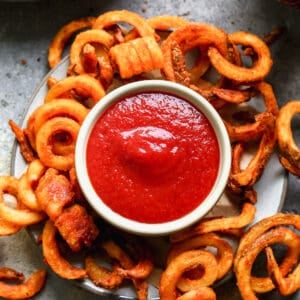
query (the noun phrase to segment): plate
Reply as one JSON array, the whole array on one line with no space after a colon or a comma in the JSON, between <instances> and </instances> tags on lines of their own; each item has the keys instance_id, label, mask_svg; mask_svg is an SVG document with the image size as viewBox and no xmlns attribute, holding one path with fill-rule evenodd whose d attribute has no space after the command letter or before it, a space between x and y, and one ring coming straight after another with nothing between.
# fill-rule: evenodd
<instances>
[{"instance_id":1,"label":"plate","mask_svg":"<svg viewBox=\"0 0 300 300\"><path fill-rule=\"evenodd\" d=\"M285 197L287 182L287 174L279 162L276 154L273 154L270 159L259 181L255 186L258 196L258 201L256 205L257 212L253 224L262 219L275 214L281 210ZM39 106L43 104L44 98L48 90L47 81L48 77L52 76L58 79L66 78L66 74L69 63L68 57L65 57L58 65L47 74L35 91L25 112L21 126L22 128L26 127L27 120L31 113ZM135 290L130 286L126 286L112 291L97 287L88 279L81 281L74 281L83 288L100 295L110 295L110 299L135 299ZM224 194L209 214L211 216L215 216L226 215L230 216L234 215L238 212ZM19 145L16 143L13 150L12 157L11 171L12 175L18 177L23 173L26 168L26 163L21 155ZM149 280L149 299L159 299L157 285L161 270L156 269L153 273ZM158 251L163 255L166 251L163 239L157 238L149 238L149 243ZM36 239L40 229L36 229L29 228L29 233ZM250 159L251 153L242 160L245 162ZM75 264L80 265L80 262L73 259Z\"/></svg>"}]
</instances>

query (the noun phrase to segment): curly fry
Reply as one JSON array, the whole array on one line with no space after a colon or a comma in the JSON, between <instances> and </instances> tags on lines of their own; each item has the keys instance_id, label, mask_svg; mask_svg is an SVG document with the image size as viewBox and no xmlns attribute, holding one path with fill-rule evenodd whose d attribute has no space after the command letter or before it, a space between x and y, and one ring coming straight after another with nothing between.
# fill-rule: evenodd
<instances>
[{"instance_id":1,"label":"curly fry","mask_svg":"<svg viewBox=\"0 0 300 300\"><path fill-rule=\"evenodd\" d=\"M79 94L83 94L84 98L91 98L94 103L98 102L105 94L104 88L98 80L86 74L75 76L70 76L58 81L57 83L50 88L45 98L45 103L52 101L55 99L63 97L64 93L74 90Z\"/></svg>"},{"instance_id":2,"label":"curly fry","mask_svg":"<svg viewBox=\"0 0 300 300\"><path fill-rule=\"evenodd\" d=\"M273 128L268 128L264 133L260 141L258 149L256 153L249 163L245 169L239 170L235 173L231 172L228 184L228 186L233 185L242 186L253 186L257 181L261 175L265 166L273 152L276 142L276 137L275 132ZM239 158L243 152L245 148L242 144L237 144L233 147L241 147L241 153L239 153ZM234 160L238 159L238 157L233 157Z\"/></svg>"},{"instance_id":3,"label":"curly fry","mask_svg":"<svg viewBox=\"0 0 300 300\"><path fill-rule=\"evenodd\" d=\"M93 219L88 213L86 209L82 206L78 204L74 204L64 209L62 213L56 219L54 224L57 229L62 237L66 242L72 251L78 252L85 247L90 247L98 235L99 234L99 230L95 224Z\"/></svg>"},{"instance_id":4,"label":"curly fry","mask_svg":"<svg viewBox=\"0 0 300 300\"><path fill-rule=\"evenodd\" d=\"M97 68L98 64L96 51L95 47L88 43L83 46L81 56L83 71L91 76L95 77L97 74ZM73 71L72 69L73 67L71 64L70 69L72 70L72 74L74 72L75 74L75 67Z\"/></svg>"},{"instance_id":5,"label":"curly fry","mask_svg":"<svg viewBox=\"0 0 300 300\"><path fill-rule=\"evenodd\" d=\"M14 133L19 145L20 145L20 149L21 153L25 160L25 161L29 163L36 159L36 155L30 143L27 138L26 134L13 120L9 120L9 125Z\"/></svg>"},{"instance_id":6,"label":"curly fry","mask_svg":"<svg viewBox=\"0 0 300 300\"><path fill-rule=\"evenodd\" d=\"M232 125L229 121L223 120L231 140L233 142L239 141L240 142L247 142L247 141L256 139L262 136L264 132L275 124L275 119L274 115L268 112L264 112L257 115L255 115L255 122L246 124L247 125L240 125L236 126Z\"/></svg>"},{"instance_id":7,"label":"curly fry","mask_svg":"<svg viewBox=\"0 0 300 300\"><path fill-rule=\"evenodd\" d=\"M269 46L270 46L275 42L286 32L286 28L283 26L276 26L269 32L262 37L263 41ZM250 56L255 55L255 53L252 48L246 48L243 50L243 54L246 55Z\"/></svg>"},{"instance_id":8,"label":"curly fry","mask_svg":"<svg viewBox=\"0 0 300 300\"><path fill-rule=\"evenodd\" d=\"M93 26L93 29L104 29L109 27L118 23L127 23L133 26L137 31L141 37L150 36L155 36L155 32L153 28L149 25L143 17L138 14L137 13L126 10L114 10L116 11L112 11L101 14L96 20Z\"/></svg>"},{"instance_id":9,"label":"curly fry","mask_svg":"<svg viewBox=\"0 0 300 300\"><path fill-rule=\"evenodd\" d=\"M22 227L13 223L7 221L1 218L0 219L0 236L7 236L12 235L18 232Z\"/></svg>"},{"instance_id":10,"label":"curly fry","mask_svg":"<svg viewBox=\"0 0 300 300\"><path fill-rule=\"evenodd\" d=\"M270 245L277 243L282 243L293 249L299 249L299 244L300 240L298 236L294 232L289 229L281 227L278 227L267 232L257 237L250 246L245 249L243 246L244 251L242 253L238 249L238 255L235 259L235 266L234 270L237 278L237 284L242 295L246 299L254 300L258 299L255 294L255 287L251 285L251 270L254 262L259 253ZM269 277L264 278L260 278L260 280L258 288L260 293L270 291L275 287ZM241 240L244 241L249 237L246 232L246 236ZM299 272L299 264L296 269L296 273ZM290 287L293 289L295 287L294 285ZM254 225L256 227L259 225ZM296 261L298 260L296 257ZM294 272L291 274L295 274Z\"/></svg>"},{"instance_id":11,"label":"curly fry","mask_svg":"<svg viewBox=\"0 0 300 300\"><path fill-rule=\"evenodd\" d=\"M137 239L132 239L126 238L127 242L131 244L128 246L134 248L132 256L136 258L137 262L133 267L127 268L123 268L121 267L117 268L117 272L124 277L139 280L143 279L147 279L151 274L154 268L153 257L148 245L143 243L145 242Z\"/></svg>"},{"instance_id":12,"label":"curly fry","mask_svg":"<svg viewBox=\"0 0 300 300\"><path fill-rule=\"evenodd\" d=\"M170 15L161 15L159 16L155 16L150 18L146 20L149 25L156 31L160 31L171 30L175 28L178 28L188 24L190 22L189 21L181 17ZM132 29L127 33L125 37L125 41L133 40L134 39L138 37L139 35L136 29Z\"/></svg>"},{"instance_id":13,"label":"curly fry","mask_svg":"<svg viewBox=\"0 0 300 300\"><path fill-rule=\"evenodd\" d=\"M77 101L73 99L64 99L58 98L54 100L46 103L45 103L37 108L32 115L33 116L27 124L27 130L30 136L30 142L35 150L36 148L36 137L37 133L43 124L47 121L55 117L67 117L72 119L81 124L85 118L89 110L82 104ZM58 151L54 151L55 153L60 154L58 149L62 148L62 145L58 145L61 144L55 140L53 140L53 147Z\"/></svg>"},{"instance_id":14,"label":"curly fry","mask_svg":"<svg viewBox=\"0 0 300 300\"><path fill-rule=\"evenodd\" d=\"M40 212L35 212L24 207L20 207L18 197L18 179L12 176L1 176L0 179L0 218L6 222L11 223L16 226L26 226L38 223L44 219L45 215ZM7 204L4 200L4 194L7 193L16 197L17 205L16 207L12 207ZM3 222L2 225L6 225Z\"/></svg>"},{"instance_id":15,"label":"curly fry","mask_svg":"<svg viewBox=\"0 0 300 300\"><path fill-rule=\"evenodd\" d=\"M279 156L279 160L282 165L287 171L296 176L300 177L300 168L297 167L291 164L289 160L288 160L284 157L283 156Z\"/></svg>"},{"instance_id":16,"label":"curly fry","mask_svg":"<svg viewBox=\"0 0 300 300\"><path fill-rule=\"evenodd\" d=\"M82 18L75 20L74 20L63 26L56 34L52 40L49 47L48 59L48 63L50 67L50 68L54 68L59 62L61 59L62 54L65 46L68 41L74 33L78 31L83 29L92 27L93 24L96 19L95 17L84 17L86 18Z\"/></svg>"},{"instance_id":17,"label":"curly fry","mask_svg":"<svg viewBox=\"0 0 300 300\"><path fill-rule=\"evenodd\" d=\"M215 258L213 254L209 252L201 250L190 250L182 253L174 258L168 265L162 274L160 279L159 288L159 294L162 299L176 299L176 288L181 277L184 272L193 268L200 266L204 268L204 275L201 277L202 281L197 283L197 287L195 288L191 282L191 286L187 285L179 287L184 289L183 291L185 292L199 288L199 287L208 286L212 284L216 280L217 272L213 271L217 269L217 263Z\"/></svg>"},{"instance_id":18,"label":"curly fry","mask_svg":"<svg viewBox=\"0 0 300 300\"><path fill-rule=\"evenodd\" d=\"M103 55L99 56L97 59L98 64L99 68L99 79L105 89L109 89L107 88L112 84L114 77L114 72L108 53L103 51L104 52Z\"/></svg>"},{"instance_id":19,"label":"curly fry","mask_svg":"<svg viewBox=\"0 0 300 300\"><path fill-rule=\"evenodd\" d=\"M54 117L44 123L37 133L36 140L36 149L40 159L43 164L48 167L52 167L61 170L68 170L72 168L74 164L74 150L75 144L80 127L80 125L75 121L69 118L65 117ZM73 146L69 149L71 150L61 155L57 154L53 151L53 147L52 140L60 133L66 133L71 142L69 143Z\"/></svg>"},{"instance_id":20,"label":"curly fry","mask_svg":"<svg viewBox=\"0 0 300 300\"><path fill-rule=\"evenodd\" d=\"M16 280L23 281L25 278L24 274L17 271L13 269L5 267L0 267L0 280L5 279L12 280Z\"/></svg>"},{"instance_id":21,"label":"curly fry","mask_svg":"<svg viewBox=\"0 0 300 300\"><path fill-rule=\"evenodd\" d=\"M36 197L35 193L35 189L37 185L39 180L45 172L47 168L43 165L39 159L36 159L29 164L26 171L21 177L19 180L18 187L18 196L20 201L26 206L31 209L35 211L41 211L41 208Z\"/></svg>"},{"instance_id":22,"label":"curly fry","mask_svg":"<svg viewBox=\"0 0 300 300\"><path fill-rule=\"evenodd\" d=\"M92 256L87 256L85 259L85 267L87 271L88 276L95 285L109 289L113 289L117 287L122 283L124 278L118 273L116 269L117 267L115 264L112 269L113 270L109 270L109 269L99 265L96 261Z\"/></svg>"},{"instance_id":23,"label":"curly fry","mask_svg":"<svg viewBox=\"0 0 300 300\"><path fill-rule=\"evenodd\" d=\"M39 181L37 187L35 191L36 197L39 204L43 210L49 217L53 222L63 213L64 208L72 204L74 195L70 181L63 174L59 174L58 170L49 167Z\"/></svg>"},{"instance_id":24,"label":"curly fry","mask_svg":"<svg viewBox=\"0 0 300 300\"><path fill-rule=\"evenodd\" d=\"M300 230L300 215L290 214L278 213L273 216L264 219L258 222L250 228L248 230L239 244L237 253L235 259L235 265L241 257L246 253L248 248L252 245L257 238L265 232L272 228L277 226L292 225L297 229Z\"/></svg>"},{"instance_id":25,"label":"curly fry","mask_svg":"<svg viewBox=\"0 0 300 300\"><path fill-rule=\"evenodd\" d=\"M270 229L275 228L279 226L287 226L291 225L299 230L300 226L300 215L278 213L273 216L264 219L258 222L254 225L248 229L248 230L240 241L236 254L234 262L234 270L236 270L238 265L241 258L245 256L249 249L259 237L264 235L264 233L270 231ZM297 261L298 255L297 250L298 244L295 245L295 247L291 244L286 256L287 258L282 261L281 268L282 272L286 274L290 270L291 266L295 263L295 256ZM269 278L265 279L262 278L256 279L251 278L251 284L254 291L261 292L266 292L272 290L274 286ZM295 242L298 240L296 238Z\"/></svg>"},{"instance_id":26,"label":"curly fry","mask_svg":"<svg viewBox=\"0 0 300 300\"><path fill-rule=\"evenodd\" d=\"M70 68L75 75L84 74L85 70L81 60L81 55L83 47L87 44L99 45L103 46L107 49L109 49L113 46L114 42L114 38L110 34L103 30L97 29L91 29L81 33L77 35L74 41L71 46L70 53Z\"/></svg>"},{"instance_id":27,"label":"curly fry","mask_svg":"<svg viewBox=\"0 0 300 300\"><path fill-rule=\"evenodd\" d=\"M300 271L300 264L298 264L291 274L290 273L287 277L283 277L285 276L279 267L274 256L272 249L269 247L266 248L267 260L267 264L269 275L273 280L278 288L281 294L286 296L295 293L300 287L300 281L299 277ZM298 256L295 260L296 261L298 260ZM298 244L298 250L299 248L299 242ZM299 236L298 238L298 243L299 241Z\"/></svg>"},{"instance_id":28,"label":"curly fry","mask_svg":"<svg viewBox=\"0 0 300 300\"><path fill-rule=\"evenodd\" d=\"M0 297L2 297L6 299L28 299L32 297L38 293L42 288L44 285L46 278L47 274L45 270L37 270L28 278L26 282L18 284L10 284L0 281Z\"/></svg>"},{"instance_id":29,"label":"curly fry","mask_svg":"<svg viewBox=\"0 0 300 300\"><path fill-rule=\"evenodd\" d=\"M295 114L300 113L300 101L294 100L295 101L290 101L281 108L278 117L276 121L276 131L278 139L278 144L281 156L285 158L290 164L296 168L300 168L300 150L294 139L293 134L291 127L291 121Z\"/></svg>"},{"instance_id":30,"label":"curly fry","mask_svg":"<svg viewBox=\"0 0 300 300\"><path fill-rule=\"evenodd\" d=\"M210 47L208 51L208 55L212 64L217 70L221 74L227 78L240 82L247 83L262 80L267 76L271 69L273 63L271 57L270 51L267 45L258 37L256 35L245 32L236 32L229 35L229 38L233 44L237 45L240 44L244 46L249 46L254 49L258 57L255 62L251 68L237 66L230 62L214 47Z\"/></svg>"},{"instance_id":31,"label":"curly fry","mask_svg":"<svg viewBox=\"0 0 300 300\"><path fill-rule=\"evenodd\" d=\"M108 240L101 243L101 248L105 250L111 259L117 261L117 264L113 265L112 271L110 271L104 267L96 263L95 259L91 256L88 256L85 262L88 275L91 279L96 285L110 287L119 285L123 281L124 277L119 273L118 267L121 266L122 270L131 269L135 267L134 263L124 250L117 245L113 240ZM146 281L139 279L131 278L136 289L137 295L139 300L146 300L148 293L148 286Z\"/></svg>"},{"instance_id":32,"label":"curly fry","mask_svg":"<svg viewBox=\"0 0 300 300\"><path fill-rule=\"evenodd\" d=\"M129 41L125 43L115 45L109 50L109 54L111 58L112 62L117 68L120 74L121 78L129 78L136 75L158 69L161 69L163 65L163 54L158 44L153 37L142 37Z\"/></svg>"},{"instance_id":33,"label":"curly fry","mask_svg":"<svg viewBox=\"0 0 300 300\"><path fill-rule=\"evenodd\" d=\"M217 249L217 253L216 256L218 264L217 279L221 279L230 269L232 265L233 261L233 250L229 243L217 235L213 233L206 233L195 237L186 239L182 241L171 246L168 255L167 260L167 264L178 255L183 252L188 250L197 249L204 247L213 247Z\"/></svg>"},{"instance_id":34,"label":"curly fry","mask_svg":"<svg viewBox=\"0 0 300 300\"><path fill-rule=\"evenodd\" d=\"M203 219L197 224L191 227L175 233L170 236L170 241L173 243L179 242L192 237L196 235L201 234L212 232L216 232L228 229L241 228L251 223L254 218L256 210L255 205L245 202L243 205L242 210L240 215L231 217L221 217L210 219Z\"/></svg>"},{"instance_id":35,"label":"curly fry","mask_svg":"<svg viewBox=\"0 0 300 300\"><path fill-rule=\"evenodd\" d=\"M44 257L46 262L56 274L63 278L70 279L78 279L86 277L86 270L72 265L65 259L60 254L58 245L56 240L56 236L57 230L52 221L49 220L45 223L42 235L42 248Z\"/></svg>"},{"instance_id":36,"label":"curly fry","mask_svg":"<svg viewBox=\"0 0 300 300\"><path fill-rule=\"evenodd\" d=\"M254 118L255 122L251 121L241 125L234 125L229 122L225 120L223 120L232 141L248 141L260 137L268 128L272 128L274 125L275 119L278 113L278 107L277 100L274 93L271 85L267 83L262 81L253 85L254 91L259 92L262 96L266 107L266 111L255 115Z\"/></svg>"},{"instance_id":37,"label":"curly fry","mask_svg":"<svg viewBox=\"0 0 300 300\"><path fill-rule=\"evenodd\" d=\"M173 67L172 56L172 45L171 41L175 41L180 47L184 53L188 51L193 48L201 46L201 47L214 45L225 57L227 54L227 40L228 42L227 34L223 31L213 26L207 24L201 23L192 23L185 26L179 28L172 32L162 43L161 48L164 55L164 65L162 70L165 76L168 80L175 81L175 76Z\"/></svg>"},{"instance_id":38,"label":"curly fry","mask_svg":"<svg viewBox=\"0 0 300 300\"><path fill-rule=\"evenodd\" d=\"M122 269L131 269L135 267L134 263L130 257L114 242L111 240L109 240L102 243L101 242L101 247L107 252L112 259L116 259L119 262ZM132 280L132 281L135 287L137 295L138 300L147 300L148 298L148 284L146 280L142 279L129 278Z\"/></svg>"}]
</instances>

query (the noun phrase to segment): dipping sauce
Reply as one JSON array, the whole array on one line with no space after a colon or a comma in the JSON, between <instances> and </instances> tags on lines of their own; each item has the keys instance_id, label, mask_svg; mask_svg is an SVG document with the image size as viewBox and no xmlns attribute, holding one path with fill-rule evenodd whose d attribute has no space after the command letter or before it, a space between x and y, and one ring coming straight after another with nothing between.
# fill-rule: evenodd
<instances>
[{"instance_id":1,"label":"dipping sauce","mask_svg":"<svg viewBox=\"0 0 300 300\"><path fill-rule=\"evenodd\" d=\"M92 130L87 145L86 156L88 173L93 187L104 203L117 213L129 219L146 223L161 223L170 221L180 218L193 210L202 202L212 189L218 174L220 156L219 147L216 135L210 123L204 115L188 102L174 95L158 92L146 92L125 97L107 109L97 121Z\"/></svg>"}]
</instances>

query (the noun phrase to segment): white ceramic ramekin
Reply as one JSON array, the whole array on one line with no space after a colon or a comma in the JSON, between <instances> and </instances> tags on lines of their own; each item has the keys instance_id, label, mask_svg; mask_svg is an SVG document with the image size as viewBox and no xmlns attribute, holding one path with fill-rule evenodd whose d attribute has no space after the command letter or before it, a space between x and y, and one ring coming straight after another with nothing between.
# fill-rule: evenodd
<instances>
[{"instance_id":1,"label":"white ceramic ramekin","mask_svg":"<svg viewBox=\"0 0 300 300\"><path fill-rule=\"evenodd\" d=\"M180 230L191 225L199 220L209 212L219 199L222 194L227 183L231 164L231 149L230 142L227 131L222 120L217 112L209 102L196 92L180 84L163 80L146 80L127 84L120 87L110 92L99 101L90 111L82 125L77 140L75 154L75 165L79 183L87 200L93 208L100 216L113 225L119 228L132 233L151 236L166 235ZM211 124L216 134L218 140L220 152L220 162L218 175L214 185L211 191L201 204L188 214L176 220L168 222L156 224L143 223L128 219L115 212L101 200L95 191L89 179L86 163L86 148L90 133L96 122L103 112L111 105L129 95L144 92L158 92L156 91L170 93L184 99L189 102L205 115Z\"/></svg>"}]
</instances>

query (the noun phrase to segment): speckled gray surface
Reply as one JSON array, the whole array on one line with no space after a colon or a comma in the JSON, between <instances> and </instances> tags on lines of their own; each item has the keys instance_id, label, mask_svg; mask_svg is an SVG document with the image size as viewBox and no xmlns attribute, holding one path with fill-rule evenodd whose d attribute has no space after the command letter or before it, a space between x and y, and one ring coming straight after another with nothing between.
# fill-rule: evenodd
<instances>
[{"instance_id":1,"label":"speckled gray surface","mask_svg":"<svg viewBox=\"0 0 300 300\"><path fill-rule=\"evenodd\" d=\"M274 67L267 80L273 84L280 106L289 99L300 99L300 10L295 10L281 4L275 0L217 0L213 1L205 0L139 0L81 1L77 0L51 1L42 0L29 2L14 2L10 1L0 2L0 145L0 175L9 174L13 136L7 125L8 119L13 119L17 122L21 122L23 113L26 108L35 89L48 70L47 63L47 48L51 39L60 26L75 18L90 15L97 15L108 10L124 8L138 12L147 17L162 14L174 14L184 16L190 20L208 22L231 32L238 30L246 30L261 35L268 32L274 25L285 25L288 29L287 33L272 49L274 61ZM0 238L0 265L11 266L28 274L36 268L43 265L40 249L35 246L25 230L13 236ZM72 284L56 277L50 271L45 290L35 299L99 299L99 297L82 290ZM300 213L299 197L300 191L299 179L290 175L285 203L283 210ZM218 289L218 299L240 299L238 292L233 282L229 281ZM300 299L299 293L288 298L284 298L276 294L265 295L260 299Z\"/></svg>"}]
</instances>

